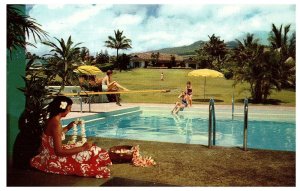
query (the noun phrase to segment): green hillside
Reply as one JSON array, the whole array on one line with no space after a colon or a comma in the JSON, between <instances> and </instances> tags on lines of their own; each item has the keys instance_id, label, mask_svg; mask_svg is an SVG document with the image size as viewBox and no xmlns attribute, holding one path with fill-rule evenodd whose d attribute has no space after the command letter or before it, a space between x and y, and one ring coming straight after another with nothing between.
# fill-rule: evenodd
<instances>
[{"instance_id":1,"label":"green hillside","mask_svg":"<svg viewBox=\"0 0 300 191\"><path fill-rule=\"evenodd\" d=\"M183 56L190 55L194 55L197 53L194 51L202 47L207 42L200 40L189 45L176 47L165 48L157 50L149 51L152 52L158 52L162 53L175 54ZM232 48L236 47L237 43L234 41L228 41L230 42L226 42L228 48Z\"/></svg>"},{"instance_id":2,"label":"green hillside","mask_svg":"<svg viewBox=\"0 0 300 191\"><path fill-rule=\"evenodd\" d=\"M171 54L186 55L193 55L195 54L195 50L199 49L201 47L205 44L205 41L199 40L201 41L197 41L189 45L185 46L173 47L160 49L158 50L150 51L153 52L167 53Z\"/></svg>"}]
</instances>

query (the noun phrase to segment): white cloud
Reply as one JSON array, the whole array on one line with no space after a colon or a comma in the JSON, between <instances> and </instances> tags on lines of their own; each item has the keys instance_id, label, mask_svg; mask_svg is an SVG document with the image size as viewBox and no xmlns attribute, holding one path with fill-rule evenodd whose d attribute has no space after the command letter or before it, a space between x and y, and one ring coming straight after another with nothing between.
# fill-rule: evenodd
<instances>
[{"instance_id":1,"label":"white cloud","mask_svg":"<svg viewBox=\"0 0 300 191\"><path fill-rule=\"evenodd\" d=\"M241 9L241 6L235 5L230 5L222 7L218 10L217 15L217 17L221 17L222 18L234 15L238 15L236 14L240 13Z\"/></svg>"},{"instance_id":2,"label":"white cloud","mask_svg":"<svg viewBox=\"0 0 300 191\"><path fill-rule=\"evenodd\" d=\"M142 17L137 15L123 14L118 17L114 18L112 22L113 25L135 25L140 24L143 18Z\"/></svg>"},{"instance_id":3,"label":"white cloud","mask_svg":"<svg viewBox=\"0 0 300 191\"><path fill-rule=\"evenodd\" d=\"M157 5L149 4L124 4L114 5L110 4L98 5L91 5L82 4L78 5L67 5L55 7L51 4L51 10L48 5L34 5L29 14L31 17L35 18L50 35L59 38L66 38L71 35L74 42L81 42L93 53L107 49L109 53L115 54L115 50L108 49L103 45L108 36L114 36L114 30L120 29L126 37L132 40L132 49L126 50L126 53L142 51L154 50L167 47L187 45L199 40L208 40L208 35L216 34L226 41L233 40L242 36L249 32L250 33L261 31L270 32L272 23L278 25L292 24L291 28L295 30L295 6L291 5L244 5L240 4L232 5L226 5L216 4L212 5L204 4L161 4ZM38 45L38 50L33 48L27 48L33 52L42 52L46 47Z\"/></svg>"}]
</instances>

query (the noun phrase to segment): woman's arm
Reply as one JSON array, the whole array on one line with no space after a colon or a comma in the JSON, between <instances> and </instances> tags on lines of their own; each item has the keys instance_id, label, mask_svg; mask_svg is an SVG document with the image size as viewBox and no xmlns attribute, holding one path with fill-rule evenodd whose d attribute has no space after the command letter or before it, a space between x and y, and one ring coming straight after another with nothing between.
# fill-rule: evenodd
<instances>
[{"instance_id":1,"label":"woman's arm","mask_svg":"<svg viewBox=\"0 0 300 191\"><path fill-rule=\"evenodd\" d=\"M63 128L62 132L65 133L67 133L72 127L73 129L73 126L75 122L76 121L71 121L73 122L70 122L67 126Z\"/></svg>"},{"instance_id":2,"label":"woman's arm","mask_svg":"<svg viewBox=\"0 0 300 191\"><path fill-rule=\"evenodd\" d=\"M63 130L60 126L60 124L56 122L56 123L49 124L51 125L52 133L51 133L53 137L54 149L56 155L59 156L64 156L76 154L83 151L88 150L92 145L89 143L84 145L80 147L76 147L71 149L63 149L62 146L62 142L61 135Z\"/></svg>"}]
</instances>

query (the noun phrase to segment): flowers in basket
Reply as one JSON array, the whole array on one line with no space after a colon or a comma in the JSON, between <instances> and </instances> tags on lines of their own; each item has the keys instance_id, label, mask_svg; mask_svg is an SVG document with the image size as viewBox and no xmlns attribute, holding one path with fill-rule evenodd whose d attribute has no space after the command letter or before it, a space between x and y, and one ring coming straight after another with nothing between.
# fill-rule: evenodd
<instances>
[{"instance_id":1,"label":"flowers in basket","mask_svg":"<svg viewBox=\"0 0 300 191\"><path fill-rule=\"evenodd\" d=\"M156 165L156 162L150 157L144 157L140 155L139 146L139 145L134 146L124 145L122 146L115 146L109 149L109 156L113 163L126 163L133 162L131 163L135 166L139 166L144 167L152 166Z\"/></svg>"}]
</instances>

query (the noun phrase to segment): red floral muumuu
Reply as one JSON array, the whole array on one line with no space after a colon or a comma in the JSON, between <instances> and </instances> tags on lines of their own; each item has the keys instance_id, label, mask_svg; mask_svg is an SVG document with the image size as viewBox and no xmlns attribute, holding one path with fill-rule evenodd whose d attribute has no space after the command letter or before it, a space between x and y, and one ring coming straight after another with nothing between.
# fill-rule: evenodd
<instances>
[{"instance_id":1,"label":"red floral muumuu","mask_svg":"<svg viewBox=\"0 0 300 191\"><path fill-rule=\"evenodd\" d=\"M53 137L43 134L42 139L42 150L40 154L36 156L31 159L31 166L45 172L58 174L71 175L86 176L100 178L106 178L110 177L110 170L107 166L112 164L112 163L106 150L102 149L99 147L94 145L87 151L80 152L76 154L68 156L62 157L55 154L54 150L53 141ZM69 149L77 146L74 144L66 144L68 145L63 145L63 149Z\"/></svg>"}]
</instances>

